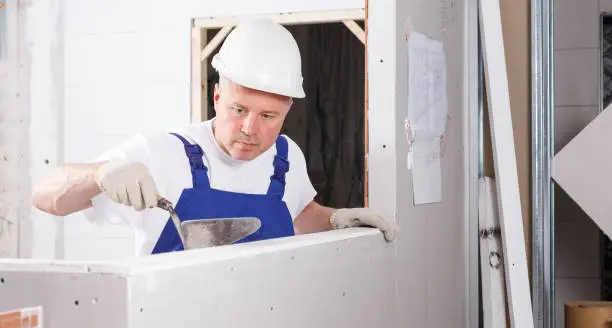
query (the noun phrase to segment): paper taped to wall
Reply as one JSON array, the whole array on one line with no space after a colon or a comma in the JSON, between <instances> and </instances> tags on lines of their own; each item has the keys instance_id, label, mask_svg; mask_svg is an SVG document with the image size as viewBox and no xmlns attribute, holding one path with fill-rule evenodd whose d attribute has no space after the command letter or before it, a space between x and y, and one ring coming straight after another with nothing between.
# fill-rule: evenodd
<instances>
[{"instance_id":1,"label":"paper taped to wall","mask_svg":"<svg viewBox=\"0 0 612 328\"><path fill-rule=\"evenodd\" d=\"M415 205L442 201L441 160L443 154L442 145L444 140L447 121L448 103L446 91L446 69L445 56L442 43L411 30L407 35L408 71L408 91L407 118L405 123L406 133L409 145L407 163L408 170L412 168Z\"/></svg>"},{"instance_id":2,"label":"paper taped to wall","mask_svg":"<svg viewBox=\"0 0 612 328\"><path fill-rule=\"evenodd\" d=\"M438 202L442 201L441 160L440 140L430 134L420 133L415 136L413 151L413 177L414 199L415 205Z\"/></svg>"},{"instance_id":3,"label":"paper taped to wall","mask_svg":"<svg viewBox=\"0 0 612 328\"><path fill-rule=\"evenodd\" d=\"M408 59L409 63L408 68L409 85L408 100L408 119L413 124L416 131L422 130L426 130L438 135L442 135L445 131L447 112L446 77L446 72L445 57L442 43L438 41L432 40L423 35L413 31L408 41Z\"/></svg>"}]
</instances>

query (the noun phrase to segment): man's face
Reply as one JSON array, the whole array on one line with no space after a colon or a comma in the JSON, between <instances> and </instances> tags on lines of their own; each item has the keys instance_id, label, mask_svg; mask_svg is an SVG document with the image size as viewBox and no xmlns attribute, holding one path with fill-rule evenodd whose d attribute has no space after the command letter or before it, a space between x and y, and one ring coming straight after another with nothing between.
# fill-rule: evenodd
<instances>
[{"instance_id":1,"label":"man's face","mask_svg":"<svg viewBox=\"0 0 612 328\"><path fill-rule=\"evenodd\" d=\"M223 87L217 84L214 93L214 101L216 116L213 122L213 130L217 141L223 149L235 159L244 160L252 160L271 147L276 141L285 118L292 104L289 98L252 89L227 81Z\"/></svg>"}]
</instances>

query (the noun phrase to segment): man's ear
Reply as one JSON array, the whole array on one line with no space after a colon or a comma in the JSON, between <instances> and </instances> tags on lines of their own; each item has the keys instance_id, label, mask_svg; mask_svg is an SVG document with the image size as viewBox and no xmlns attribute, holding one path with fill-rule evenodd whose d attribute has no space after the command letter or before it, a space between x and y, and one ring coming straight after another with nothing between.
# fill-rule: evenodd
<instances>
[{"instance_id":1,"label":"man's ear","mask_svg":"<svg viewBox=\"0 0 612 328\"><path fill-rule=\"evenodd\" d=\"M221 92L219 83L216 83L214 89L213 99L214 101L214 107L215 113L216 111L220 96L220 92Z\"/></svg>"}]
</instances>

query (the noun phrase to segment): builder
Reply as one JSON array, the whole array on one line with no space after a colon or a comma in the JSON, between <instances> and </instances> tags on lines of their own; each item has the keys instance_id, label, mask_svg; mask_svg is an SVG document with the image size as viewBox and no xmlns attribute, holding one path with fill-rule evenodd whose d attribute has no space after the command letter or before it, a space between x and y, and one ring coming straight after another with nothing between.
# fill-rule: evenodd
<instances>
[{"instance_id":1,"label":"builder","mask_svg":"<svg viewBox=\"0 0 612 328\"><path fill-rule=\"evenodd\" d=\"M105 154L94 163L68 164L58 166L34 191L33 200L36 207L51 214L62 216L82 210L90 220L100 223L126 222L137 228L138 251L141 255L160 253L183 249L167 213L156 207L158 194L174 202L177 215L182 218L219 218L258 217L263 226L250 240L268 239L356 226L369 226L379 228L388 242L394 240L397 229L394 221L366 208L334 209L320 205L313 200L316 194L308 176L305 158L297 144L288 137L279 134L293 99L306 97L302 88L301 59L297 43L283 26L269 21L259 20L242 23L231 32L212 62L220 77L214 91L215 118L172 133L137 137Z\"/></svg>"}]
</instances>

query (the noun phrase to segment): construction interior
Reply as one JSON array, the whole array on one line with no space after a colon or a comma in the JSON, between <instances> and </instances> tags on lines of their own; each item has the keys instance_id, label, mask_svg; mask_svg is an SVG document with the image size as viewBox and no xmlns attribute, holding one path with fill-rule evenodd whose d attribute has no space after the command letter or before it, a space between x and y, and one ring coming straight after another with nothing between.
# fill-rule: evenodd
<instances>
[{"instance_id":1,"label":"construction interior","mask_svg":"<svg viewBox=\"0 0 612 328\"><path fill-rule=\"evenodd\" d=\"M612 231L610 192L612 153L609 149L612 94L612 0L529 0L505 1L443 0L180 1L176 3L129 1L0 0L0 327L245 327L518 327L574 328L603 327L612 315ZM134 247L139 232L128 224L98 225L79 212L61 218L38 210L31 203L32 186L57 164L88 161L136 134L154 133L214 118L212 94L218 77L210 62L236 24L252 18L266 18L284 25L297 41L301 56L306 98L296 100L280 132L291 137L303 151L318 203L337 208L368 207L394 219L402 231L393 243L385 243L376 229L364 227L140 257ZM413 133L433 126L434 135Z\"/></svg>"}]
</instances>

